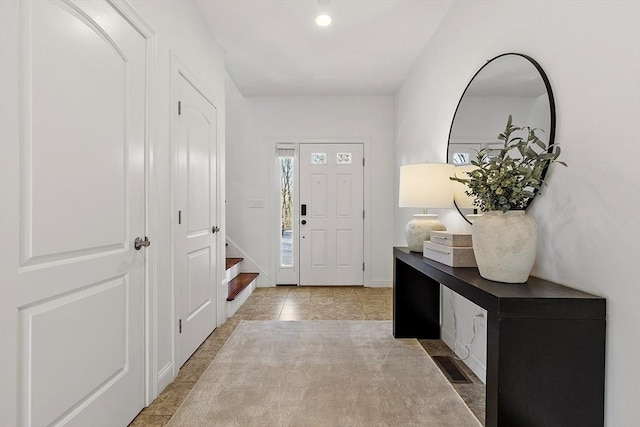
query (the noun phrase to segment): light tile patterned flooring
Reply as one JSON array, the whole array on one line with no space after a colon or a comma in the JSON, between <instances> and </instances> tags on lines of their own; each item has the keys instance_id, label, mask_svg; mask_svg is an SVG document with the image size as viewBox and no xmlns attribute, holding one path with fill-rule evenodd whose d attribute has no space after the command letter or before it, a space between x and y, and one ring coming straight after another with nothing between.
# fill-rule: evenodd
<instances>
[{"instance_id":1,"label":"light tile patterned flooring","mask_svg":"<svg viewBox=\"0 0 640 427\"><path fill-rule=\"evenodd\" d=\"M215 330L196 351L180 370L176 378L149 407L145 408L131 423L130 427L145 426L152 427L165 425L177 409L241 320L278 320L285 321L308 320L392 320L393 312L392 288L334 287L271 287L269 288L257 288L236 314ZM453 384L457 391L480 420L484 420L484 385L461 363L457 363L473 380L474 384ZM423 347L432 355L451 355L450 350L439 340L419 340Z\"/></svg>"}]
</instances>

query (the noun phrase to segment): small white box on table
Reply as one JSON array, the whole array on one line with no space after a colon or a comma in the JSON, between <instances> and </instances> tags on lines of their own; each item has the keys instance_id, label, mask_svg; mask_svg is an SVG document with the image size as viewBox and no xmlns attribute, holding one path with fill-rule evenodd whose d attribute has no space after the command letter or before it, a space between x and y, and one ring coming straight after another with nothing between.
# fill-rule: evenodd
<instances>
[{"instance_id":1,"label":"small white box on table","mask_svg":"<svg viewBox=\"0 0 640 427\"><path fill-rule=\"evenodd\" d=\"M431 231L431 240L423 242L423 256L452 267L477 267L472 246L471 235L462 233L453 233L445 231Z\"/></svg>"},{"instance_id":2,"label":"small white box on table","mask_svg":"<svg viewBox=\"0 0 640 427\"><path fill-rule=\"evenodd\" d=\"M447 246L458 247L472 247L472 238L471 234L467 233L455 233L447 231L430 231L430 238L431 242Z\"/></svg>"}]
</instances>

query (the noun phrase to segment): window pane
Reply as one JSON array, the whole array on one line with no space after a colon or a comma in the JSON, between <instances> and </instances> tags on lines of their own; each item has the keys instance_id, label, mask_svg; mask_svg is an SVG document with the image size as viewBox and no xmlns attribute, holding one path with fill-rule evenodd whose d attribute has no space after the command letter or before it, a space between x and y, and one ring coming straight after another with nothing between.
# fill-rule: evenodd
<instances>
[{"instance_id":1,"label":"window pane","mask_svg":"<svg viewBox=\"0 0 640 427\"><path fill-rule=\"evenodd\" d=\"M327 157L326 153L312 153L311 158L311 163L315 165L324 164L328 163L327 162Z\"/></svg>"},{"instance_id":2,"label":"window pane","mask_svg":"<svg viewBox=\"0 0 640 427\"><path fill-rule=\"evenodd\" d=\"M280 223L281 227L280 248L280 267L293 267L293 198L294 184L293 180L294 176L294 157L290 155L281 155L279 159L280 163Z\"/></svg>"},{"instance_id":3,"label":"window pane","mask_svg":"<svg viewBox=\"0 0 640 427\"><path fill-rule=\"evenodd\" d=\"M453 163L456 165L465 165L470 163L469 157L469 153L454 153L453 156Z\"/></svg>"},{"instance_id":4,"label":"window pane","mask_svg":"<svg viewBox=\"0 0 640 427\"><path fill-rule=\"evenodd\" d=\"M339 153L341 152L337 153L337 155L336 164L351 164L352 162L352 153L348 152Z\"/></svg>"}]
</instances>

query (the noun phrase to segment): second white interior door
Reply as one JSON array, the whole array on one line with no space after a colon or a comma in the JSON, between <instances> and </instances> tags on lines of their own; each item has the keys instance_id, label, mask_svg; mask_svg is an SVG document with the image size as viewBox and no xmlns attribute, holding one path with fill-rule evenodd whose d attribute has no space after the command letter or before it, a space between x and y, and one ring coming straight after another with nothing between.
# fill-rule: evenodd
<instances>
[{"instance_id":1,"label":"second white interior door","mask_svg":"<svg viewBox=\"0 0 640 427\"><path fill-rule=\"evenodd\" d=\"M216 326L217 309L216 292L216 239L218 235L216 212L216 152L217 114L215 106L194 86L193 80L181 72L177 75L176 92L180 103L178 121L178 136L177 205L179 212L175 240L175 285L177 290L178 310L178 366L182 365L200 345Z\"/></svg>"},{"instance_id":2,"label":"second white interior door","mask_svg":"<svg viewBox=\"0 0 640 427\"><path fill-rule=\"evenodd\" d=\"M300 276L300 285L363 285L364 272L363 253L364 206L363 199L363 144L300 144L300 182L298 216L299 220Z\"/></svg>"}]
</instances>

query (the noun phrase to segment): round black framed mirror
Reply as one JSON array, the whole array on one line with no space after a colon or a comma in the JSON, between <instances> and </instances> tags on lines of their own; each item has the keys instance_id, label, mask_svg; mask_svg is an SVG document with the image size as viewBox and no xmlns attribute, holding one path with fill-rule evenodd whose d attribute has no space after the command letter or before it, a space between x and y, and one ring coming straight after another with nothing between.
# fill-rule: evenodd
<instances>
[{"instance_id":1,"label":"round black framed mirror","mask_svg":"<svg viewBox=\"0 0 640 427\"><path fill-rule=\"evenodd\" d=\"M503 144L496 138L504 128L509 115L513 115L513 124L519 126L527 126L540 129L538 136L551 149L554 142L556 118L554 98L549 80L540 65L529 56L517 53L506 53L489 60L475 74L465 89L459 101L451 124L447 149L447 162L459 166L469 165L476 156L476 152L483 147ZM467 222L472 222L467 215L475 213L471 203L456 201L456 208ZM545 179L546 167L541 178Z\"/></svg>"}]
</instances>

